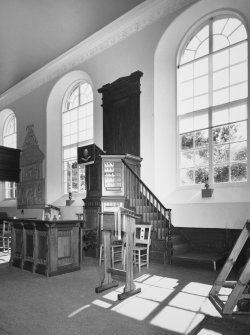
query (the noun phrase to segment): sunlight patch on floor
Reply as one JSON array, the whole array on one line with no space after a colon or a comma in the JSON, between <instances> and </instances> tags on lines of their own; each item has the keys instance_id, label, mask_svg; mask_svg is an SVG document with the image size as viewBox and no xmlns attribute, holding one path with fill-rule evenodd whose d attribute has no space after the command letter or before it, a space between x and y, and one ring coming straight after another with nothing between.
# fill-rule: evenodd
<instances>
[{"instance_id":1,"label":"sunlight patch on floor","mask_svg":"<svg viewBox=\"0 0 250 335\"><path fill-rule=\"evenodd\" d=\"M136 282L141 282L150 277L152 276L149 274L145 274L133 280Z\"/></svg>"},{"instance_id":2,"label":"sunlight patch on floor","mask_svg":"<svg viewBox=\"0 0 250 335\"><path fill-rule=\"evenodd\" d=\"M69 313L68 318L70 318L74 316L84 310L88 308L89 306L90 308L90 305L86 305L84 306L83 306L76 310L70 314Z\"/></svg>"},{"instance_id":3,"label":"sunlight patch on floor","mask_svg":"<svg viewBox=\"0 0 250 335\"><path fill-rule=\"evenodd\" d=\"M188 334L206 317L202 314L169 306L165 306L151 321L150 324L171 331L182 334Z\"/></svg>"},{"instance_id":4,"label":"sunlight patch on floor","mask_svg":"<svg viewBox=\"0 0 250 335\"><path fill-rule=\"evenodd\" d=\"M97 299L93 301L92 304L93 304L100 307L105 308L106 308L106 309L111 307L112 305L112 304L105 302L99 299Z\"/></svg>"},{"instance_id":5,"label":"sunlight patch on floor","mask_svg":"<svg viewBox=\"0 0 250 335\"><path fill-rule=\"evenodd\" d=\"M123 315L126 316L130 317L137 320L143 320L155 310L159 305L160 304L154 301L142 299L137 296L133 296L133 297L127 299L122 302L118 305L112 308L111 310Z\"/></svg>"},{"instance_id":6,"label":"sunlight patch on floor","mask_svg":"<svg viewBox=\"0 0 250 335\"><path fill-rule=\"evenodd\" d=\"M0 252L0 264L3 264L9 262L10 258L10 254L9 254L5 252Z\"/></svg>"},{"instance_id":7,"label":"sunlight patch on floor","mask_svg":"<svg viewBox=\"0 0 250 335\"><path fill-rule=\"evenodd\" d=\"M208 297L205 297L193 294L179 292L169 303L170 306L176 307L196 312L200 312L204 314L216 317L221 317L220 313L219 313L210 301Z\"/></svg>"},{"instance_id":8,"label":"sunlight patch on floor","mask_svg":"<svg viewBox=\"0 0 250 335\"><path fill-rule=\"evenodd\" d=\"M208 296L210 291L212 287L212 285L203 284L198 282L192 282L188 284L182 289L182 293L183 292L189 293L202 296Z\"/></svg>"},{"instance_id":9,"label":"sunlight patch on floor","mask_svg":"<svg viewBox=\"0 0 250 335\"><path fill-rule=\"evenodd\" d=\"M92 302L95 305L105 308L122 315L128 317L141 321L148 318L150 324L164 329L170 331L185 335L193 331L207 315L220 318L221 316L209 299L208 296L212 286L196 282L190 282L182 288L177 286L180 284L178 279L154 275L144 274L134 280L136 288L141 288L141 292L126 299L127 300L118 301L118 294L124 292L125 285L120 286L113 290L103 295L101 299L109 300L110 303L98 299ZM203 328L198 335L222 335L211 330Z\"/></svg>"},{"instance_id":10,"label":"sunlight patch on floor","mask_svg":"<svg viewBox=\"0 0 250 335\"><path fill-rule=\"evenodd\" d=\"M138 297L146 299L151 300L158 302L161 302L165 300L174 290L172 289L165 289L160 287L152 286L146 286L146 285L141 287L141 293L137 294Z\"/></svg>"},{"instance_id":11,"label":"sunlight patch on floor","mask_svg":"<svg viewBox=\"0 0 250 335\"><path fill-rule=\"evenodd\" d=\"M224 335L220 332L217 332L212 330L206 329L205 328L203 329L199 332L198 331L197 335Z\"/></svg>"}]
</instances>

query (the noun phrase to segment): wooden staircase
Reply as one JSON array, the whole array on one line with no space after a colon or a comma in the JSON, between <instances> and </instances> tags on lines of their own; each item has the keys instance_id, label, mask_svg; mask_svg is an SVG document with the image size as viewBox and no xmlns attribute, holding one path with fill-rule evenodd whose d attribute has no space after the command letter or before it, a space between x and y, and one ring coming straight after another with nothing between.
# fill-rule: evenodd
<instances>
[{"instance_id":1,"label":"wooden staircase","mask_svg":"<svg viewBox=\"0 0 250 335\"><path fill-rule=\"evenodd\" d=\"M126 183L125 181L126 188L125 189L126 205L135 211L136 215L140 217L140 223L152 225L150 256L151 260L164 263L168 260L170 263L171 251L171 243L167 243L171 238L171 232L172 228L171 219L171 209L167 209L143 182L140 178L126 162L122 160L124 166Z\"/></svg>"},{"instance_id":2,"label":"wooden staircase","mask_svg":"<svg viewBox=\"0 0 250 335\"><path fill-rule=\"evenodd\" d=\"M217 263L225 259L225 255L212 252L208 252L200 249L196 249L194 245L180 232L178 228L174 228L171 222L171 209L166 208L160 201L143 182L140 178L126 162L122 160L125 172L125 192L126 202L125 206L131 208L140 218L140 223L152 225L151 241L150 256L152 261L163 263L182 263L199 265L210 264L215 271L217 268Z\"/></svg>"}]
</instances>

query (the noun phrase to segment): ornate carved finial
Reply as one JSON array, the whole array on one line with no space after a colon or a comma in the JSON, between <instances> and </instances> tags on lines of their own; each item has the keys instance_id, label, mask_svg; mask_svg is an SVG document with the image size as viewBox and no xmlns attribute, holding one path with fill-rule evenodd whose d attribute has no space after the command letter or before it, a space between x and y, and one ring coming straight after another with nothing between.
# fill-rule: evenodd
<instances>
[{"instance_id":1,"label":"ornate carved finial","mask_svg":"<svg viewBox=\"0 0 250 335\"><path fill-rule=\"evenodd\" d=\"M37 146L38 146L38 141L34 133L34 125L32 124L33 125L28 125L26 128L26 135L23 146L23 150L24 150L30 147Z\"/></svg>"}]
</instances>

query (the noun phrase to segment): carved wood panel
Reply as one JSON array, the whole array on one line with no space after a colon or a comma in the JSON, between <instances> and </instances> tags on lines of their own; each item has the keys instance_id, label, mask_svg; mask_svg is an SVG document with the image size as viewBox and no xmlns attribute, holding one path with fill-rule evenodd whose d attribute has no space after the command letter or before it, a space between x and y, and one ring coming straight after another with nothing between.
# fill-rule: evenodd
<instances>
[{"instance_id":1,"label":"carved wood panel","mask_svg":"<svg viewBox=\"0 0 250 335\"><path fill-rule=\"evenodd\" d=\"M111 84L107 84L98 90L99 93L102 93L103 97L103 149L109 154L125 154L127 153L140 156L140 79L143 74L139 71L136 71L129 76L120 78Z\"/></svg>"}]
</instances>

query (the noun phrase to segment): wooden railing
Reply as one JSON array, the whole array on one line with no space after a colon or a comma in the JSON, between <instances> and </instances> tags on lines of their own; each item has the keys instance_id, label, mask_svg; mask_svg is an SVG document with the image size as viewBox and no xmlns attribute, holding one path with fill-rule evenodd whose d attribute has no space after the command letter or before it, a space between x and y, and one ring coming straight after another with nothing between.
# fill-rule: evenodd
<instances>
[{"instance_id":1,"label":"wooden railing","mask_svg":"<svg viewBox=\"0 0 250 335\"><path fill-rule=\"evenodd\" d=\"M140 178L123 159L122 161L124 165L125 187L125 195L126 199L129 203L130 207L136 208L136 214L141 215L144 222L149 222L152 226L152 231L156 233L156 238L160 240L164 240L166 243L167 253L169 261L172 253L172 229L173 227L171 223L171 209L166 208Z\"/></svg>"}]
</instances>

